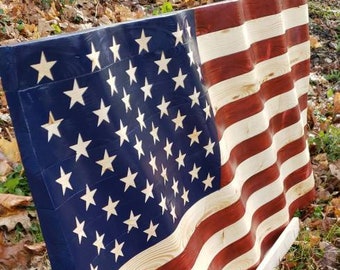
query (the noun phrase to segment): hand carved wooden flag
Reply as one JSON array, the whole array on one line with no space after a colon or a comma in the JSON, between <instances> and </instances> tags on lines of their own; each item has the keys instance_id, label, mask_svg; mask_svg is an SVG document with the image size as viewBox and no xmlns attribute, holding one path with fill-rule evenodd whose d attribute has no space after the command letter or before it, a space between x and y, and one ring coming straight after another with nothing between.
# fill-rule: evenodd
<instances>
[{"instance_id":1,"label":"hand carved wooden flag","mask_svg":"<svg viewBox=\"0 0 340 270\"><path fill-rule=\"evenodd\" d=\"M125 269L254 269L289 222L297 208L307 205L314 196L314 186L305 134L309 63L308 14L306 0L276 0L270 1L244 0L228 1L160 16L17 44L0 48L0 71L23 161L39 216L53 269L86 270Z\"/></svg>"}]
</instances>

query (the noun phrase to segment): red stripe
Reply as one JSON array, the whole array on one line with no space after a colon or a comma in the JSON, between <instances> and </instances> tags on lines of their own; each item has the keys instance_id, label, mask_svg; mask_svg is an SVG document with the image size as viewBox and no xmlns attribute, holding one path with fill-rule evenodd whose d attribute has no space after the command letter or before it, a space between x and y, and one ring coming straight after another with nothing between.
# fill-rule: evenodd
<instances>
[{"instance_id":1,"label":"red stripe","mask_svg":"<svg viewBox=\"0 0 340 270\"><path fill-rule=\"evenodd\" d=\"M214 59L208 62L203 64L201 68L205 83L206 86L209 87L224 80L226 80L249 72L254 69L254 66L259 63L286 53L288 48L309 40L308 27L303 25L287 30L286 34L257 42L251 45L249 49L222 57ZM300 34L296 35L297 31Z\"/></svg>"},{"instance_id":2,"label":"red stripe","mask_svg":"<svg viewBox=\"0 0 340 270\"><path fill-rule=\"evenodd\" d=\"M197 36L229 28L240 26L246 21L271 15L280 13L283 10L306 4L306 0L276 1L242 0L244 1L240 1L216 5L212 5L208 7L200 8L195 11L196 25Z\"/></svg>"},{"instance_id":3,"label":"red stripe","mask_svg":"<svg viewBox=\"0 0 340 270\"><path fill-rule=\"evenodd\" d=\"M232 125L261 111L264 106L264 102L277 95L287 92L292 89L294 85L294 81L298 80L309 75L309 69L305 67L310 64L308 59L292 67L291 73L285 74L281 76L267 81L262 84L259 91L254 94L225 105L216 112L215 119L218 129L219 139L226 128ZM303 105L301 102L301 109Z\"/></svg>"}]
</instances>

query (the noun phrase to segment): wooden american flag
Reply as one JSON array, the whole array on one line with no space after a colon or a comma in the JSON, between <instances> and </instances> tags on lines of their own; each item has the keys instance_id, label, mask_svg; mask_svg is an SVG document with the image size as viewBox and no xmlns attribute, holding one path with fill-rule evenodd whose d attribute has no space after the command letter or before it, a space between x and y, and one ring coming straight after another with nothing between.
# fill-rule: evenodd
<instances>
[{"instance_id":1,"label":"wooden american flag","mask_svg":"<svg viewBox=\"0 0 340 270\"><path fill-rule=\"evenodd\" d=\"M233 0L161 16L38 41L0 48L0 72L8 100L24 164L37 208L53 269L87 270L122 269L255 269L291 219L297 209L307 205L314 197L314 184L305 134L309 63L308 13L306 0Z\"/></svg>"}]
</instances>

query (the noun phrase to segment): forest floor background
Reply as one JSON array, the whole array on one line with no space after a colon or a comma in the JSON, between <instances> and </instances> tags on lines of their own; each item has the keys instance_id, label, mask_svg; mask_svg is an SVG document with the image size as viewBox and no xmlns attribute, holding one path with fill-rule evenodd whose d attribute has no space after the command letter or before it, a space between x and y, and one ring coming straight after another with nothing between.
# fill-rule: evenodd
<instances>
[{"instance_id":1,"label":"forest floor background","mask_svg":"<svg viewBox=\"0 0 340 270\"><path fill-rule=\"evenodd\" d=\"M304 209L300 209L296 214L301 220L300 234L279 266L279 270L309 270L320 269L324 270L340 269L340 71L340 9L338 0L309 0L311 59L310 87L308 95L308 128L310 153L316 182L316 197L314 202ZM155 0L111 0L107 1L87 0L0 0L0 45L11 44L62 33L78 31L83 29L165 13L170 11L207 4L212 0L176 0L172 3ZM34 270L50 270L48 257L34 206L21 162L6 100L0 82L0 269Z\"/></svg>"}]
</instances>

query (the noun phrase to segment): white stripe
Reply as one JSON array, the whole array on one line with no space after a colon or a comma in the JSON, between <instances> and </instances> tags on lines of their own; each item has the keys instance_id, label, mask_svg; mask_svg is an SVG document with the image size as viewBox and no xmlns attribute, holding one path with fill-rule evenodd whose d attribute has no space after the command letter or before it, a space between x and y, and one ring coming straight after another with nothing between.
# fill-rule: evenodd
<instances>
[{"instance_id":1,"label":"white stripe","mask_svg":"<svg viewBox=\"0 0 340 270\"><path fill-rule=\"evenodd\" d=\"M314 188L314 178L312 173L308 178L300 182L294 186L285 193L286 197L287 203L285 208L271 216L267 219L262 222L258 227L255 234L256 240L254 247L246 253L240 256L228 264L224 269L225 270L245 269L249 268L258 262L260 258L260 251L261 244L265 237L270 233L281 226L285 224L284 220L288 220L289 216L289 212L288 212L290 204L303 195L307 193Z\"/></svg>"},{"instance_id":2,"label":"white stripe","mask_svg":"<svg viewBox=\"0 0 340 270\"><path fill-rule=\"evenodd\" d=\"M230 156L231 150L237 145L248 139L253 137L265 131L269 126L269 122L270 118L291 108L293 108L298 105L297 95L295 89L290 91L274 97L268 100L264 103L264 107L262 111L249 117L237 122L225 129L219 143L220 146L221 162L222 165L226 163ZM303 122L300 121L297 129L301 135L304 133L304 127Z\"/></svg>"},{"instance_id":3,"label":"white stripe","mask_svg":"<svg viewBox=\"0 0 340 270\"><path fill-rule=\"evenodd\" d=\"M254 69L247 73L222 81L208 88L209 97L210 97L214 113L220 108L225 105L255 93L259 91L261 84L270 79L273 79L291 72L292 62L296 63L301 62L310 58L309 49L309 42L305 42L289 48L287 53L267 60L259 63L254 66ZM308 82L306 83L308 76L299 84L298 90L302 87L301 91L308 92Z\"/></svg>"},{"instance_id":4,"label":"white stripe","mask_svg":"<svg viewBox=\"0 0 340 270\"><path fill-rule=\"evenodd\" d=\"M253 175L270 166L276 162L276 150L286 144L286 140L295 139L296 134L296 126L300 125L297 123L281 131L273 136L273 143L270 148L244 161L236 168L234 180L228 185L199 201L185 213L174 233L164 240L144 251L133 258L124 265L121 269L156 269L181 253L187 244L197 225L214 213L230 205L240 199L240 193L243 185L246 180ZM308 150L307 149L291 159L295 162L287 161L280 166L285 170L281 174L287 175L296 169L306 164L309 160ZM249 210L253 206L249 205ZM264 195L262 199L267 198ZM285 165L287 162L288 166Z\"/></svg>"},{"instance_id":5,"label":"white stripe","mask_svg":"<svg viewBox=\"0 0 340 270\"><path fill-rule=\"evenodd\" d=\"M308 23L308 5L303 5L303 6L291 8L274 15L267 16L248 21L246 21L243 25L214 32L197 37L199 52L202 64L214 59L249 49L251 44L259 41L277 36L283 35L287 29L306 24Z\"/></svg>"}]
</instances>

